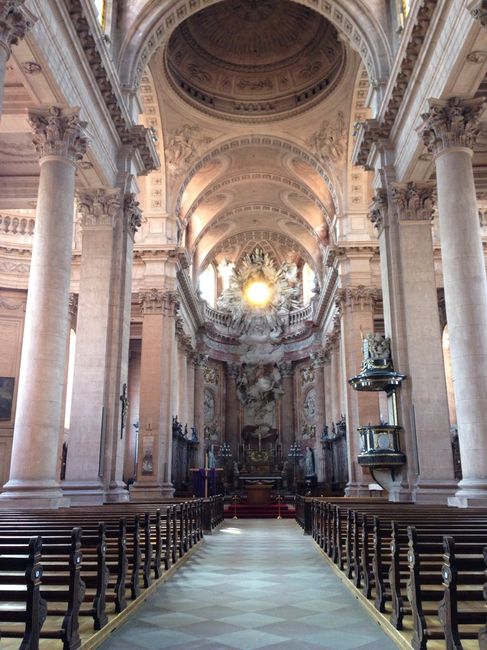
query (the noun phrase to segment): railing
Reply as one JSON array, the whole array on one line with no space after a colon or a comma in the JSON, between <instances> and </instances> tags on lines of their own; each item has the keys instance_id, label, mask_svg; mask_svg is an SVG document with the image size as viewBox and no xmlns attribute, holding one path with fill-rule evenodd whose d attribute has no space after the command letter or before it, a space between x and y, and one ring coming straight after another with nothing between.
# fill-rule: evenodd
<instances>
[{"instance_id":1,"label":"railing","mask_svg":"<svg viewBox=\"0 0 487 650\"><path fill-rule=\"evenodd\" d=\"M0 215L0 235L7 234L32 236L34 232L35 222L33 218L11 216L9 215Z\"/></svg>"},{"instance_id":2,"label":"railing","mask_svg":"<svg viewBox=\"0 0 487 650\"><path fill-rule=\"evenodd\" d=\"M313 316L313 305L310 304L296 311L289 312L289 314L282 314L283 321L287 322L287 326L291 327L297 324L307 321L312 320ZM225 313L211 307L205 302L204 309L204 314L205 320L224 327L229 327L233 316L229 313Z\"/></svg>"}]
</instances>

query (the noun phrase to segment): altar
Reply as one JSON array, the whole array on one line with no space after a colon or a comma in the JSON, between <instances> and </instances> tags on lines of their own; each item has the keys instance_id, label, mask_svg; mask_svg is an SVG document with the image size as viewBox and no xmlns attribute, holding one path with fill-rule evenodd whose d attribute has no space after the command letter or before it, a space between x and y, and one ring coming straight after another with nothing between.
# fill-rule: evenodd
<instances>
[{"instance_id":1,"label":"altar","mask_svg":"<svg viewBox=\"0 0 487 650\"><path fill-rule=\"evenodd\" d=\"M272 489L272 485L265 484L261 483L253 483L245 485L245 493L247 497L247 504L252 505L265 505L270 503L270 498Z\"/></svg>"}]
</instances>

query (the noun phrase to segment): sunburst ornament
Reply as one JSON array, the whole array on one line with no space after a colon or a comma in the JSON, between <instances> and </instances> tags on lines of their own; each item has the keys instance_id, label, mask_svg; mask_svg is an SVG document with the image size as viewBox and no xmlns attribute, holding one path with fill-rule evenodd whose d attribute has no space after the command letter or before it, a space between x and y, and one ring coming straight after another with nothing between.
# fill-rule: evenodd
<instances>
[{"instance_id":1,"label":"sunburst ornament","mask_svg":"<svg viewBox=\"0 0 487 650\"><path fill-rule=\"evenodd\" d=\"M243 293L244 299L251 307L262 308L268 304L272 296L272 292L268 283L262 280L251 280L245 287Z\"/></svg>"},{"instance_id":2,"label":"sunburst ornament","mask_svg":"<svg viewBox=\"0 0 487 650\"><path fill-rule=\"evenodd\" d=\"M227 313L231 314L231 323L230 327L240 333L258 332L262 334L278 333L282 331L282 314L300 307L301 286L297 279L297 270L295 265L286 263L278 270L272 258L260 248L255 248L252 253L244 257L238 268L233 271L228 288L224 290L218 301L218 308Z\"/></svg>"}]
</instances>

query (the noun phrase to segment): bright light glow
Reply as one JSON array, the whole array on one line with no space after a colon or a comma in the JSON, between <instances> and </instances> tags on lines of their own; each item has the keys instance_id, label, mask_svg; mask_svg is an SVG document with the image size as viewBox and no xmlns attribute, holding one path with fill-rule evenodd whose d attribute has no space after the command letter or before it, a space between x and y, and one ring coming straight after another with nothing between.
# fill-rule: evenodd
<instances>
[{"instance_id":1,"label":"bright light glow","mask_svg":"<svg viewBox=\"0 0 487 650\"><path fill-rule=\"evenodd\" d=\"M267 305L271 296L271 289L266 282L259 280L249 283L245 289L244 294L245 300L252 305L256 307L263 307Z\"/></svg>"},{"instance_id":2,"label":"bright light glow","mask_svg":"<svg viewBox=\"0 0 487 650\"><path fill-rule=\"evenodd\" d=\"M234 528L223 528L222 530L221 528L221 532L231 534L238 535L242 534L242 531L240 529Z\"/></svg>"},{"instance_id":3,"label":"bright light glow","mask_svg":"<svg viewBox=\"0 0 487 650\"><path fill-rule=\"evenodd\" d=\"M200 274L199 279L199 289L200 289L202 298L208 302L211 307L215 307L216 291L216 281L215 270L212 264L209 264L206 268L204 272Z\"/></svg>"},{"instance_id":4,"label":"bright light glow","mask_svg":"<svg viewBox=\"0 0 487 650\"><path fill-rule=\"evenodd\" d=\"M315 275L313 271L310 267L308 263L305 263L303 267L302 274L303 304L308 305L313 295L313 291L315 280Z\"/></svg>"}]
</instances>

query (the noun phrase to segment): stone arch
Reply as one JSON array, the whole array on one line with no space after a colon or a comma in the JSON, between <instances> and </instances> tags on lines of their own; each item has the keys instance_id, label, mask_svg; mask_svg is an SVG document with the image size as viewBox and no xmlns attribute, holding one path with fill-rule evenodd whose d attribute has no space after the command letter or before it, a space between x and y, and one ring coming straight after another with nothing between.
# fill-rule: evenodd
<instances>
[{"instance_id":1,"label":"stone arch","mask_svg":"<svg viewBox=\"0 0 487 650\"><path fill-rule=\"evenodd\" d=\"M300 255L310 266L317 273L316 262L309 253L299 242L284 234L270 231L250 230L234 234L222 242L220 242L210 250L208 252L198 265L199 268L204 269L209 262L219 253L224 251L226 247L234 245L242 246L242 250L249 246L253 246L259 244L263 241L276 242L285 242L289 247L298 251ZM242 252L239 251L239 258Z\"/></svg>"},{"instance_id":2,"label":"stone arch","mask_svg":"<svg viewBox=\"0 0 487 650\"><path fill-rule=\"evenodd\" d=\"M288 209L273 206L269 204L247 204L229 210L225 210L213 219L206 225L203 228L196 238L191 247L190 256L193 257L198 244L209 231L220 223L228 219L251 210L253 211L270 212L274 213L278 216L286 217L302 226L316 241L318 247L321 242L318 233L309 224L304 218Z\"/></svg>"},{"instance_id":3,"label":"stone arch","mask_svg":"<svg viewBox=\"0 0 487 650\"><path fill-rule=\"evenodd\" d=\"M323 167L316 158L294 142L277 137L261 136L245 136L226 141L213 148L200 158L196 162L187 173L177 195L175 210L176 215L180 214L181 205L183 194L193 177L209 162L214 158L228 151L251 145L271 147L277 147L298 157L306 163L319 174L330 192L336 213L340 213L342 202L337 190L340 186L331 173ZM325 211L328 220L331 216Z\"/></svg>"},{"instance_id":4,"label":"stone arch","mask_svg":"<svg viewBox=\"0 0 487 650\"><path fill-rule=\"evenodd\" d=\"M367 70L369 77L374 83L387 77L391 64L391 52L384 34L379 24L370 14L365 0L292 0L298 3L309 7L329 20L337 30L340 35L351 48L358 52ZM171 34L178 25L199 11L222 0L178 0L169 7L162 5L155 12L152 5L141 11L138 20L127 34L122 47L120 61L120 73L123 83L127 86L135 89L139 84L143 73L152 55L157 49ZM355 18L360 14L360 19Z\"/></svg>"}]
</instances>

